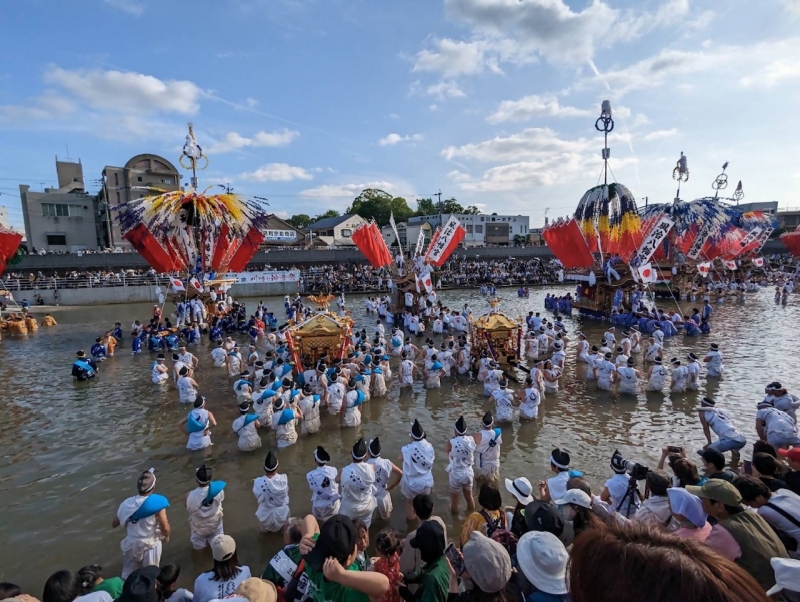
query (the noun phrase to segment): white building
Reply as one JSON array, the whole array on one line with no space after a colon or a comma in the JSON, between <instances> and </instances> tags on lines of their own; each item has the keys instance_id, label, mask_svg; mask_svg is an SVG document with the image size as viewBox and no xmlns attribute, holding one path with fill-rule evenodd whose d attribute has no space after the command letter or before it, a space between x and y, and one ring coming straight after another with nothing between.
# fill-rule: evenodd
<instances>
[{"instance_id":1,"label":"white building","mask_svg":"<svg viewBox=\"0 0 800 602\"><path fill-rule=\"evenodd\" d=\"M422 232L424 244L423 248L427 247L434 229L428 221L419 221L414 223L400 222L396 224L397 230L397 234L400 238L399 245L404 251L414 251L419 238L420 232ZM384 225L381 230L386 245L390 248L398 245L395 234L390 225Z\"/></svg>"},{"instance_id":2,"label":"white building","mask_svg":"<svg viewBox=\"0 0 800 602\"><path fill-rule=\"evenodd\" d=\"M355 229L367 221L357 214L343 216L324 218L314 223L303 229L303 232L317 238L325 243L328 247L339 247L354 246L352 239L352 234Z\"/></svg>"},{"instance_id":3,"label":"white building","mask_svg":"<svg viewBox=\"0 0 800 602\"><path fill-rule=\"evenodd\" d=\"M489 245L501 245L514 246L515 237L527 238L530 232L528 216L518 215L480 214L476 215L466 214L453 214L465 228L466 235L462 243L467 247L483 247ZM434 230L440 225L440 215L436 214L409 218L408 225L410 227L421 222L428 222ZM443 214L441 218L444 223L448 221L451 214Z\"/></svg>"}]
</instances>

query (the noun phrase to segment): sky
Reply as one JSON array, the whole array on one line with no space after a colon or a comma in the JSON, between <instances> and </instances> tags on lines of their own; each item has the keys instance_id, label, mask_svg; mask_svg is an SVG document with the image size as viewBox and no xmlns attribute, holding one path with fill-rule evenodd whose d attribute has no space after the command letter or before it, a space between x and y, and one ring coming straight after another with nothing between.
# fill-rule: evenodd
<instances>
[{"instance_id":1,"label":"sky","mask_svg":"<svg viewBox=\"0 0 800 602\"><path fill-rule=\"evenodd\" d=\"M413 202L438 193L490 213L531 215L531 227L573 212L583 192L601 182L603 137L595 128L602 100L611 100L615 128L609 136L611 179L627 185L639 202L671 202L677 189L671 172L682 151L688 158L690 176L680 194L685 200L713 194L711 184L727 160L731 194L738 180L744 182L745 202L778 201L780 207L800 205L797 198L800 71L800 0L642 0L637 2L550 0L109 0L30 0L4 4L0 75L0 203L8 207L12 224L23 225L17 185L56 186L54 156L82 161L88 190L95 191L104 165L123 165L137 153L156 153L177 164L189 121L210 162L199 175L200 187L228 182L237 192L269 198L269 211L282 217L344 209L364 187L379 188Z\"/></svg>"}]
</instances>

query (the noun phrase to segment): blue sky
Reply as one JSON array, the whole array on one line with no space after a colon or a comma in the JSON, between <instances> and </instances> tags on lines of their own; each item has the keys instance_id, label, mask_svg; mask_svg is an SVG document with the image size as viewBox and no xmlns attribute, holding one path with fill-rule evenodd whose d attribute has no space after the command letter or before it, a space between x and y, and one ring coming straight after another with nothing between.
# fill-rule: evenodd
<instances>
[{"instance_id":1,"label":"blue sky","mask_svg":"<svg viewBox=\"0 0 800 602\"><path fill-rule=\"evenodd\" d=\"M378 187L412 200L438 192L489 212L530 214L532 226L542 225L546 207L551 217L568 214L600 176L602 139L593 128L602 99L611 98L616 125L610 141L613 174L639 197L662 203L675 197L671 171L682 150L688 156L691 175L682 197L705 197L723 162L730 161L731 189L742 179L747 201L777 200L781 206L799 206L800 165L796 164L800 78L800 0L729 1L647 0L641 2L538 0L200 0L192 2L141 0L29 0L5 4L0 84L0 203L9 207L11 221L21 225L17 184L54 185L54 156L81 158L88 183L98 178L104 165L121 165L137 153L154 152L176 162L189 120L211 161L200 185L230 181L236 191L270 198L270 210L281 216L345 208L363 187Z\"/></svg>"}]
</instances>

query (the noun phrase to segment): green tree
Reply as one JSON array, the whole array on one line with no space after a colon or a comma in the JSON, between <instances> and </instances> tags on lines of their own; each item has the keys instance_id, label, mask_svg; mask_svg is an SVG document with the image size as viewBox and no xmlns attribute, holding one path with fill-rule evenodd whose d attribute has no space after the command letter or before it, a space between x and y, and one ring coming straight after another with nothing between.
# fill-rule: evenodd
<instances>
[{"instance_id":1,"label":"green tree","mask_svg":"<svg viewBox=\"0 0 800 602\"><path fill-rule=\"evenodd\" d=\"M469 206L464 210L463 214L473 215L477 215L481 213L479 209L474 205L470 206Z\"/></svg>"},{"instance_id":2,"label":"green tree","mask_svg":"<svg viewBox=\"0 0 800 602\"><path fill-rule=\"evenodd\" d=\"M438 212L436 205L431 198L426 198L424 199L418 199L417 202L418 207L417 208L416 215L422 216L423 215L430 215L437 214Z\"/></svg>"},{"instance_id":3,"label":"green tree","mask_svg":"<svg viewBox=\"0 0 800 602\"><path fill-rule=\"evenodd\" d=\"M300 229L304 228L313 223L312 218L305 214L296 214L285 220L294 227Z\"/></svg>"},{"instance_id":4,"label":"green tree","mask_svg":"<svg viewBox=\"0 0 800 602\"><path fill-rule=\"evenodd\" d=\"M339 217L340 213L334 209L330 209L318 215L313 218L312 223L320 220L326 218L335 217Z\"/></svg>"},{"instance_id":5,"label":"green tree","mask_svg":"<svg viewBox=\"0 0 800 602\"><path fill-rule=\"evenodd\" d=\"M377 189L365 189L356 197L350 207L346 209L346 214L357 214L368 220L373 218L379 226L388 225L391 213L397 222L404 221L414 213L409 207L406 200L401 197L394 197L385 191Z\"/></svg>"}]
</instances>

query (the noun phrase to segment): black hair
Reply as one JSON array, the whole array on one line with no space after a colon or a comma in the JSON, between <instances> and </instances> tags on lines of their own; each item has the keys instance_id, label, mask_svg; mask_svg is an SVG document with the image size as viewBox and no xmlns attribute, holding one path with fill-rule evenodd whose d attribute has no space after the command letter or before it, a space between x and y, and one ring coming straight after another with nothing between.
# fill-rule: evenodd
<instances>
[{"instance_id":1,"label":"black hair","mask_svg":"<svg viewBox=\"0 0 800 602\"><path fill-rule=\"evenodd\" d=\"M667 496L667 489L670 487L671 483L670 479L666 473L660 470L655 470L647 472L646 483L653 496Z\"/></svg>"},{"instance_id":2,"label":"black hair","mask_svg":"<svg viewBox=\"0 0 800 602\"><path fill-rule=\"evenodd\" d=\"M400 547L400 540L395 531L389 528L386 528L379 532L376 538L375 544L377 551L386 556L390 557L399 551Z\"/></svg>"},{"instance_id":3,"label":"black hair","mask_svg":"<svg viewBox=\"0 0 800 602\"><path fill-rule=\"evenodd\" d=\"M774 477L779 476L780 472L780 467L775 457L765 452L753 453L752 464L761 476Z\"/></svg>"},{"instance_id":4,"label":"black hair","mask_svg":"<svg viewBox=\"0 0 800 602\"><path fill-rule=\"evenodd\" d=\"M424 521L429 519L433 512L433 500L431 496L427 494L418 494L413 498L412 505L417 517Z\"/></svg>"},{"instance_id":5,"label":"black hair","mask_svg":"<svg viewBox=\"0 0 800 602\"><path fill-rule=\"evenodd\" d=\"M481 507L487 510L496 511L501 509L502 505L502 500L500 492L497 486L492 483L484 483L479 490L478 501Z\"/></svg>"},{"instance_id":6,"label":"black hair","mask_svg":"<svg viewBox=\"0 0 800 602\"><path fill-rule=\"evenodd\" d=\"M61 570L51 575L47 580L44 587L42 597L42 602L73 602L80 594L80 581L77 573L67 570Z\"/></svg>"},{"instance_id":7,"label":"black hair","mask_svg":"<svg viewBox=\"0 0 800 602\"><path fill-rule=\"evenodd\" d=\"M592 495L590 484L586 480L581 477L571 477L567 483L567 490L573 489L582 491L588 495Z\"/></svg>"},{"instance_id":8,"label":"black hair","mask_svg":"<svg viewBox=\"0 0 800 602\"><path fill-rule=\"evenodd\" d=\"M722 471L725 467L725 459L724 454L718 451L711 449L707 449L700 456L708 463L714 466L718 471Z\"/></svg>"},{"instance_id":9,"label":"black hair","mask_svg":"<svg viewBox=\"0 0 800 602\"><path fill-rule=\"evenodd\" d=\"M369 530L367 526L362 520L358 519L353 519L353 523L359 533L359 534L363 531L367 531Z\"/></svg>"},{"instance_id":10,"label":"black hair","mask_svg":"<svg viewBox=\"0 0 800 602\"><path fill-rule=\"evenodd\" d=\"M229 581L238 576L242 569L239 563L237 553L235 550L229 559L220 561L214 560L214 566L212 570L213 575L212 580L215 581Z\"/></svg>"},{"instance_id":11,"label":"black hair","mask_svg":"<svg viewBox=\"0 0 800 602\"><path fill-rule=\"evenodd\" d=\"M77 573L80 581L81 590L80 595L85 595L91 592L100 577L102 573L102 567L98 565L89 565L80 569Z\"/></svg>"},{"instance_id":12,"label":"black hair","mask_svg":"<svg viewBox=\"0 0 800 602\"><path fill-rule=\"evenodd\" d=\"M771 496L771 490L760 479L750 476L739 476L734 479L732 483L740 493L743 501L748 504L760 496L762 496L768 501Z\"/></svg>"},{"instance_id":13,"label":"black hair","mask_svg":"<svg viewBox=\"0 0 800 602\"><path fill-rule=\"evenodd\" d=\"M157 589L164 594L164 599L168 598L173 589L180 575L180 565L176 564L167 564L162 567L156 579L157 581Z\"/></svg>"},{"instance_id":14,"label":"black hair","mask_svg":"<svg viewBox=\"0 0 800 602\"><path fill-rule=\"evenodd\" d=\"M753 445L753 454L760 453L766 453L776 458L778 457L776 449L770 444L761 440L757 440Z\"/></svg>"},{"instance_id":15,"label":"black hair","mask_svg":"<svg viewBox=\"0 0 800 602\"><path fill-rule=\"evenodd\" d=\"M10 598L18 596L22 593L20 586L9 582L0 582L0 600L4 600Z\"/></svg>"}]
</instances>

